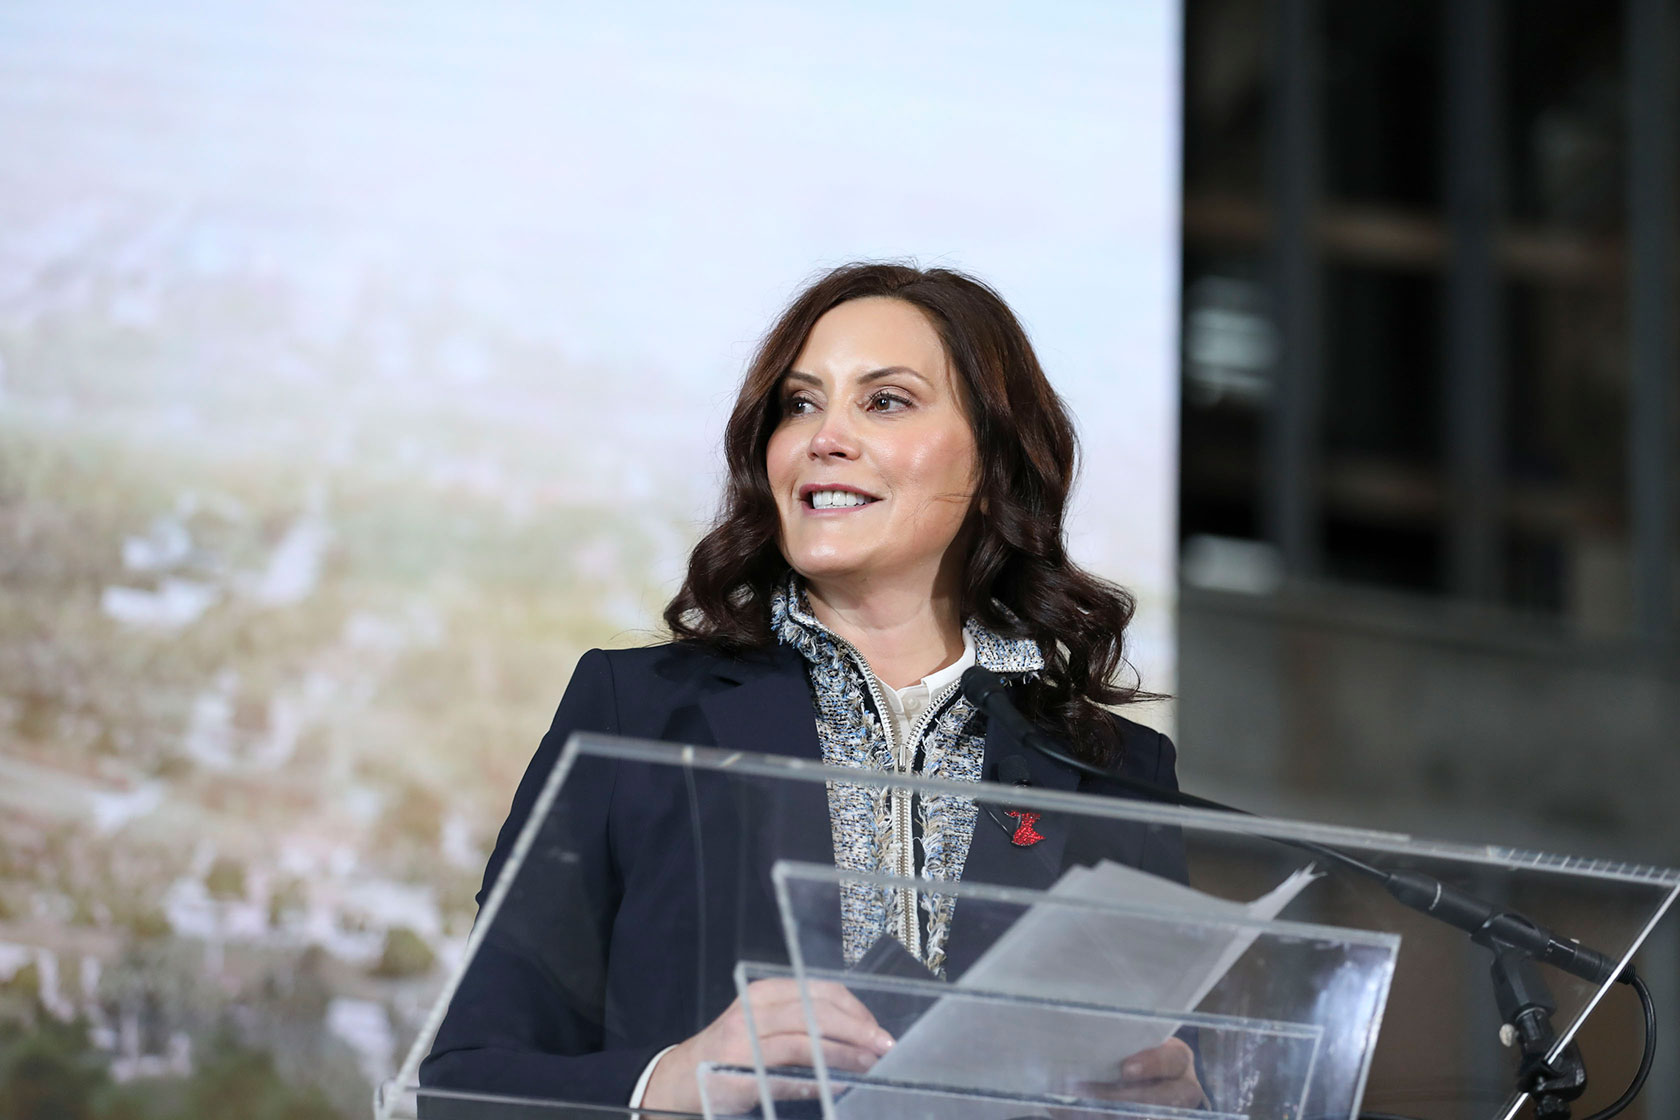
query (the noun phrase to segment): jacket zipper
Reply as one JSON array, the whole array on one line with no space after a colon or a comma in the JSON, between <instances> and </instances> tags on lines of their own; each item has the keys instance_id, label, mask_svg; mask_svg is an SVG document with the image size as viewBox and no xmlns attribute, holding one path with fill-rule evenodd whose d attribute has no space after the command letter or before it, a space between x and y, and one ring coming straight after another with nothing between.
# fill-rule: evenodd
<instances>
[{"instance_id":1,"label":"jacket zipper","mask_svg":"<svg viewBox=\"0 0 1680 1120\"><path fill-rule=\"evenodd\" d=\"M831 635L849 655L863 676L892 755L895 772L909 775L914 769L915 751L931 722L958 692L959 684L948 685L932 698L903 743L898 740L895 723L887 709L878 679L857 650L838 635ZM912 880L919 878L915 862L913 821L914 795L907 790L893 789L890 793L895 844L898 854L896 873L900 878ZM900 921L894 935L919 958L923 957L917 892L912 888L898 888Z\"/></svg>"},{"instance_id":2,"label":"jacket zipper","mask_svg":"<svg viewBox=\"0 0 1680 1120\"><path fill-rule=\"evenodd\" d=\"M904 751L919 741L929 723L961 687L954 682L933 698L913 727L907 744L900 743L877 678L855 646L826 627L815 624L849 656L864 678L877 718L887 738L895 772L910 774L915 758ZM894 840L898 855L895 872L901 879L913 880L917 878L913 848L912 795L900 788L889 791L893 823ZM900 918L894 934L919 960L923 956L916 893L913 888L899 888L898 893Z\"/></svg>"},{"instance_id":3,"label":"jacket zipper","mask_svg":"<svg viewBox=\"0 0 1680 1120\"><path fill-rule=\"evenodd\" d=\"M928 705L911 729L907 749L905 769L909 773L913 768L916 755L931 724L951 703L960 689L959 684L953 683L940 690L938 694L930 697ZM914 828L911 818L913 797L907 796L903 835L905 847L913 847ZM908 903L914 914L915 933L919 940L921 935L919 910L914 892L908 892L910 896ZM921 946L918 939L916 954L919 959L926 959L927 947ZM919 872L917 878L923 877Z\"/></svg>"},{"instance_id":4,"label":"jacket zipper","mask_svg":"<svg viewBox=\"0 0 1680 1120\"><path fill-rule=\"evenodd\" d=\"M877 719L886 737L895 773L907 769L894 724L887 707L877 679L859 652L848 642L829 631L830 635L850 657L864 678ZM894 872L900 878L911 880L915 878L909 799L903 790L893 789L888 792L893 822L892 826L897 858ZM909 888L898 888L899 918L894 934L917 958L921 957L919 923L915 902L915 892Z\"/></svg>"}]
</instances>

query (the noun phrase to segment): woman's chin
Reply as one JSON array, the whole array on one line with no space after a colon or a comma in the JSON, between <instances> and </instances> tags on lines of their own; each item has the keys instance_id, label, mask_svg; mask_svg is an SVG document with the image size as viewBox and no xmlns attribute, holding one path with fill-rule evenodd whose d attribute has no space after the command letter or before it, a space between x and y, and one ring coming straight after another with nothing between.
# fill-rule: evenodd
<instances>
[{"instance_id":1,"label":"woman's chin","mask_svg":"<svg viewBox=\"0 0 1680 1120\"><path fill-rule=\"evenodd\" d=\"M836 594L847 597L874 594L893 594L897 589L918 588L923 595L935 583L937 564L908 565L898 564L882 564L873 558L856 562L846 562L840 559L822 560L803 558L790 563L794 570L821 598L831 598Z\"/></svg>"},{"instance_id":2,"label":"woman's chin","mask_svg":"<svg viewBox=\"0 0 1680 1120\"><path fill-rule=\"evenodd\" d=\"M790 558L790 566L809 583L818 586L860 586L879 582L888 575L891 566L882 564L880 557L863 550L833 550L823 549L799 553Z\"/></svg>"},{"instance_id":3,"label":"woman's chin","mask_svg":"<svg viewBox=\"0 0 1680 1120\"><path fill-rule=\"evenodd\" d=\"M868 566L850 561L844 558L826 557L801 557L791 560L790 565L807 583L820 584L854 581L868 576Z\"/></svg>"}]
</instances>

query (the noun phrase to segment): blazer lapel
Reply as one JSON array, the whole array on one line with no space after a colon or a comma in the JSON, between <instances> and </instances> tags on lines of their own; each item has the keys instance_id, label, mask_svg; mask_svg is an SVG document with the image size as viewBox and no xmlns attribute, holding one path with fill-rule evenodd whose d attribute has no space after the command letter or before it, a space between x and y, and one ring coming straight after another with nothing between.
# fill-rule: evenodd
<instances>
[{"instance_id":1,"label":"blazer lapel","mask_svg":"<svg viewBox=\"0 0 1680 1120\"><path fill-rule=\"evenodd\" d=\"M1030 825L1042 838L1028 845L1017 845L1012 841L1021 819L1004 816L1008 811L1021 809L1002 794L996 799L979 800L975 828L961 882L1047 891L1063 873L1065 851L1073 821L1064 813L1042 813ZM947 939L947 975L956 978L977 960L1013 920L1012 912L997 915L998 920L988 920L998 904L978 901L962 902L960 894ZM999 783L998 766L1002 760L1016 755L1026 766L1028 789L1073 792L1078 786L1078 775L1045 758L996 725L990 726L986 738L982 773L985 783Z\"/></svg>"},{"instance_id":2,"label":"blazer lapel","mask_svg":"<svg viewBox=\"0 0 1680 1120\"><path fill-rule=\"evenodd\" d=\"M1042 838L1026 846L1013 843L1021 819L1004 816L1006 812L1020 809L1001 794L1001 800L981 802L970 852L962 875L963 881L1047 889L1063 871L1063 856L1072 822L1065 813L1041 813L1031 827ZM982 776L987 783L999 783L999 764L1004 758L1017 757L1025 764L1028 780L1025 788L1036 791L1053 790L1072 792L1078 787L1078 774L1055 763L1019 741L1004 728L992 726L986 736Z\"/></svg>"},{"instance_id":3,"label":"blazer lapel","mask_svg":"<svg viewBox=\"0 0 1680 1120\"><path fill-rule=\"evenodd\" d=\"M743 840L742 861L737 867L719 867L712 873L740 879L740 927L752 947L751 959L782 962L788 959L770 871L779 859L832 866L833 846L826 785L822 781L751 776L726 770L722 772L733 795L733 812ZM700 701L701 712L713 732L714 746L727 751L786 756L814 762L822 760L810 690L802 658L796 651L779 646L766 659L732 663L717 672L725 686ZM839 945L838 908L829 928L815 929L808 919L800 925L809 952L822 953L810 938Z\"/></svg>"},{"instance_id":4,"label":"blazer lapel","mask_svg":"<svg viewBox=\"0 0 1680 1120\"><path fill-rule=\"evenodd\" d=\"M779 644L764 661L733 662L717 671L721 680L735 684L701 699L701 711L713 731L715 745L725 750L784 755L819 762L821 757L810 690L802 659L797 652Z\"/></svg>"}]
</instances>

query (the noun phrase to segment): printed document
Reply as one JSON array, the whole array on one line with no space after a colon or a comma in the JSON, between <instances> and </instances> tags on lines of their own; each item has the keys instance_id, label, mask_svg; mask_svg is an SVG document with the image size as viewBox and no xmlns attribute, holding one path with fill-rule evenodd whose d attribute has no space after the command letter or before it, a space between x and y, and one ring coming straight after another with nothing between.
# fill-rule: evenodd
<instances>
[{"instance_id":1,"label":"printed document","mask_svg":"<svg viewBox=\"0 0 1680 1120\"><path fill-rule=\"evenodd\" d=\"M1297 871L1267 894L1247 904L1228 901L1126 865L1107 861L1067 871L1044 899L1027 910L896 1043L871 1071L868 1078L1033 1095L1084 1096L1082 1085L1115 1081L1121 1059L1166 1041L1255 940L1262 923L1274 919L1317 874L1308 868ZM917 1116L971 1120L1007 1120L1034 1111L1030 1105L981 1102L968 1098L925 1099L914 1097ZM837 1113L848 1118L900 1113L911 1101L900 1091L856 1085L836 1101ZM1026 997L1022 1000L966 997L964 993ZM1043 1001L1065 1001L1072 1006L1045 1006Z\"/></svg>"}]
</instances>

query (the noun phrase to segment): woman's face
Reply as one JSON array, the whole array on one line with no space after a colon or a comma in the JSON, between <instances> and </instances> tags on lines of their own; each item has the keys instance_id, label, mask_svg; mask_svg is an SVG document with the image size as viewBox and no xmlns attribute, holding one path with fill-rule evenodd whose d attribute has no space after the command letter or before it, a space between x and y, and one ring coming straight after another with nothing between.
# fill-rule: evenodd
<instances>
[{"instance_id":1,"label":"woman's face","mask_svg":"<svg viewBox=\"0 0 1680 1120\"><path fill-rule=\"evenodd\" d=\"M779 388L780 418L767 447L767 472L780 516L780 547L789 564L816 587L860 592L887 585L933 589L942 561L957 540L972 506L978 477L977 451L955 376L938 334L920 309L899 299L873 296L840 304L820 318Z\"/></svg>"}]
</instances>

